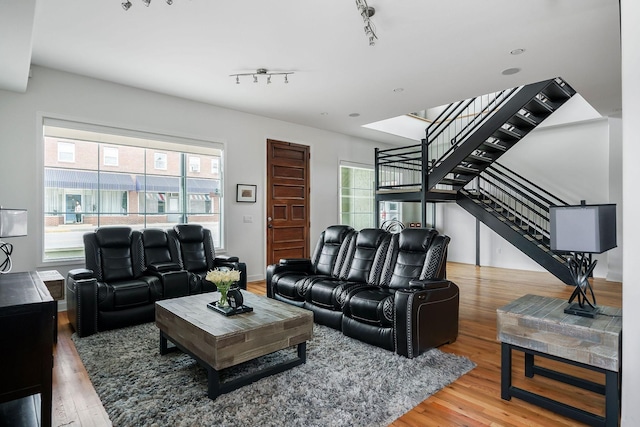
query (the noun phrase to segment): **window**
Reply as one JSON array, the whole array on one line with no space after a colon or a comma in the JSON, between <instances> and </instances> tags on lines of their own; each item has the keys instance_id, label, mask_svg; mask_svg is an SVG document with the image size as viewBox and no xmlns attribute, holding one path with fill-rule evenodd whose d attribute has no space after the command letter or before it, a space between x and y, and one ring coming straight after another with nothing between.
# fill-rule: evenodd
<instances>
[{"instance_id":1,"label":"window","mask_svg":"<svg viewBox=\"0 0 640 427\"><path fill-rule=\"evenodd\" d=\"M66 142L58 141L57 145L58 161L61 162L75 162L75 144L71 142Z\"/></svg>"},{"instance_id":2,"label":"window","mask_svg":"<svg viewBox=\"0 0 640 427\"><path fill-rule=\"evenodd\" d=\"M220 172L220 158L215 157L211 159L211 173L214 175L218 175Z\"/></svg>"},{"instance_id":3,"label":"window","mask_svg":"<svg viewBox=\"0 0 640 427\"><path fill-rule=\"evenodd\" d=\"M103 154L104 158L103 162L104 166L118 166L118 149L114 147L104 147L103 150Z\"/></svg>"},{"instance_id":4,"label":"window","mask_svg":"<svg viewBox=\"0 0 640 427\"><path fill-rule=\"evenodd\" d=\"M356 229L369 228L375 227L375 208L374 185L374 171L371 167L344 165L340 165L340 223L351 226Z\"/></svg>"},{"instance_id":5,"label":"window","mask_svg":"<svg viewBox=\"0 0 640 427\"><path fill-rule=\"evenodd\" d=\"M192 172L200 172L200 157L196 157L190 156L189 159L189 171Z\"/></svg>"},{"instance_id":6,"label":"window","mask_svg":"<svg viewBox=\"0 0 640 427\"><path fill-rule=\"evenodd\" d=\"M154 153L154 168L158 170L166 170L167 168L167 154L165 153Z\"/></svg>"},{"instance_id":7,"label":"window","mask_svg":"<svg viewBox=\"0 0 640 427\"><path fill-rule=\"evenodd\" d=\"M192 166L197 165L199 170L200 162L220 162L223 156L223 145L218 143L165 136L158 140L156 135L45 118L43 127L44 145L44 261L82 259L84 255L83 234L100 226L125 225L135 229L151 227L166 229L177 223L198 223L211 230L216 250L223 247L223 220L222 175L205 172L193 176ZM69 164L68 158L73 158L75 163ZM119 163L119 156L126 160Z\"/></svg>"}]
</instances>

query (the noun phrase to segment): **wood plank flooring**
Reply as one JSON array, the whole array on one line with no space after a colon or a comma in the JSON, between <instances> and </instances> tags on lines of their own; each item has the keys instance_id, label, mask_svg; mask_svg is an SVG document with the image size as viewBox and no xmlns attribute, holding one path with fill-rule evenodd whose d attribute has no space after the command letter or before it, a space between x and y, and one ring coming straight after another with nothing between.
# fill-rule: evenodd
<instances>
[{"instance_id":1,"label":"wood plank flooring","mask_svg":"<svg viewBox=\"0 0 640 427\"><path fill-rule=\"evenodd\" d=\"M448 278L460 286L460 334L455 343L441 347L443 351L467 356L479 366L432 396L393 423L393 427L443 426L578 426L582 424L517 399L505 401L500 398L500 345L496 338L496 309L517 298L528 293L567 299L573 289L563 284L548 273L513 270L448 263ZM96 394L71 340L72 331L65 312L59 315L59 337L55 352L53 380L53 426L107 426L111 424ZM523 357L515 351L513 362L513 384L601 415L605 412L603 396L564 385L545 378L536 377L524 380ZM596 279L593 284L598 304L619 307L622 303L622 287L620 283ZM549 361L541 361L541 365L561 369L565 372L603 382L603 375ZM257 294L265 295L265 285L263 281L248 283L248 289Z\"/></svg>"}]
</instances>

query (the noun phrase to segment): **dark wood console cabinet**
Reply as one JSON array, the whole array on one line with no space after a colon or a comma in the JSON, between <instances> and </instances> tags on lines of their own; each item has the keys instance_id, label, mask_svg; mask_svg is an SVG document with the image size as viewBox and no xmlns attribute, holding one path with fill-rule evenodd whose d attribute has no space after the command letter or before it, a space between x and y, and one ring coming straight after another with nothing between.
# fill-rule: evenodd
<instances>
[{"instance_id":1,"label":"dark wood console cabinet","mask_svg":"<svg viewBox=\"0 0 640 427\"><path fill-rule=\"evenodd\" d=\"M41 398L41 425L45 427L51 426L52 402L53 335L56 304L46 287L36 272L0 274L0 403L10 401L39 393Z\"/></svg>"}]
</instances>

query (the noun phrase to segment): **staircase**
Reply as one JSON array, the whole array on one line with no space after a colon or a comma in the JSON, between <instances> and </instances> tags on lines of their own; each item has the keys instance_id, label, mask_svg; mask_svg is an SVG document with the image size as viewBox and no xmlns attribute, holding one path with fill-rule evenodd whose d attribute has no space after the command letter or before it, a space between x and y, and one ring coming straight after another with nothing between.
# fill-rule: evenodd
<instances>
[{"instance_id":1,"label":"staircase","mask_svg":"<svg viewBox=\"0 0 640 427\"><path fill-rule=\"evenodd\" d=\"M566 284L574 284L565 259L551 251L550 244L549 207L567 205L567 203L542 189L514 172L496 162L484 170L475 181L457 193L456 203Z\"/></svg>"},{"instance_id":2,"label":"staircase","mask_svg":"<svg viewBox=\"0 0 640 427\"><path fill-rule=\"evenodd\" d=\"M567 284L573 283L564 259L550 251L549 206L568 204L496 162L499 158L575 94L574 90L561 78L557 78L462 101L447 106L426 130L426 137L421 144L386 150L376 150L376 201L390 200L419 202L423 205L422 222L426 224L425 206L427 202L455 202L554 275Z\"/></svg>"},{"instance_id":3,"label":"staircase","mask_svg":"<svg viewBox=\"0 0 640 427\"><path fill-rule=\"evenodd\" d=\"M427 173L427 189L443 186L457 192L505 153L574 95L575 91L561 79L552 79L466 101L459 107L444 111L427 130L427 138L422 142L427 144L428 159L431 159ZM461 127L460 117L474 117ZM443 149L443 141L449 140L450 146L445 152ZM478 101L487 105L480 104L478 109Z\"/></svg>"}]
</instances>

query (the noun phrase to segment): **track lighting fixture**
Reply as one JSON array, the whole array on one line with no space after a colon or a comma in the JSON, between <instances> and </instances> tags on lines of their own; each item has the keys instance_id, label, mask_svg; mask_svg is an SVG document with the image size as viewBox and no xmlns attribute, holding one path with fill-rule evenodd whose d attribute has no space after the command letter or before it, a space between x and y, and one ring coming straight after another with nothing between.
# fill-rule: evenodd
<instances>
[{"instance_id":1,"label":"track lighting fixture","mask_svg":"<svg viewBox=\"0 0 640 427\"><path fill-rule=\"evenodd\" d=\"M131 8L132 4L131 0L126 0L121 3L122 7L125 11L127 11ZM143 5L147 7L149 7L151 0L141 0ZM173 4L173 0L166 0L167 5L171 5Z\"/></svg>"},{"instance_id":2,"label":"track lighting fixture","mask_svg":"<svg viewBox=\"0 0 640 427\"><path fill-rule=\"evenodd\" d=\"M284 75L284 83L287 84L289 83L288 79L288 75L294 74L294 71L284 71L270 72L264 68L260 68L253 72L243 73L239 73L228 75L236 78L236 84L240 84L240 76L253 76L253 83L259 83L259 76L266 76L266 83L271 84L271 76Z\"/></svg>"},{"instance_id":3,"label":"track lighting fixture","mask_svg":"<svg viewBox=\"0 0 640 427\"><path fill-rule=\"evenodd\" d=\"M355 0L355 2L363 20L364 24L364 31L369 41L369 46L374 46L377 39L377 37L374 24L372 23L370 19L375 13L375 9L367 4L366 0Z\"/></svg>"}]
</instances>

